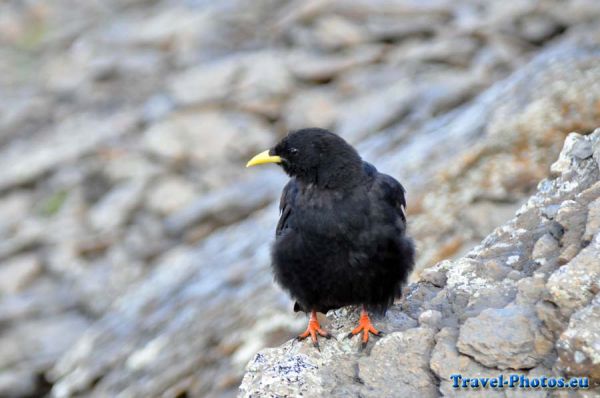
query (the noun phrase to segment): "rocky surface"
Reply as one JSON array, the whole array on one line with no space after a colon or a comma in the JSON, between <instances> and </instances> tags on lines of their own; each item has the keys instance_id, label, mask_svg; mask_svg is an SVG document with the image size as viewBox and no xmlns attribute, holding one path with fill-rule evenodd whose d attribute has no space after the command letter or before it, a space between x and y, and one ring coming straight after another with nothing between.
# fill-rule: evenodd
<instances>
[{"instance_id":1,"label":"rocky surface","mask_svg":"<svg viewBox=\"0 0 600 398\"><path fill-rule=\"evenodd\" d=\"M304 317L292 313L289 298L272 284L267 251L277 216L276 201L286 178L276 169L244 170L245 161L291 129L311 125L330 127L356 145L365 158L401 180L408 189L410 229L418 244L418 269L413 279L426 278L437 286L459 280L429 267L446 258L459 258L512 216L550 170L569 132L589 133L600 124L600 6L595 0L494 2L382 0L378 1L296 0L70 1L7 1L0 3L0 315L0 396L200 396L235 396L246 364L262 347L280 345L303 326ZM490 330L504 319L531 329L506 342L503 366L539 361L546 354L524 301L535 299L546 282L554 300L538 306L547 312L544 323L568 323L563 342L555 349L565 367L576 373L588 364L567 347L589 347L594 338L578 325L597 323L597 313L578 309L594 295L595 290L568 290L563 281L591 270L577 242L593 242L599 219L599 201L591 199L547 206L543 213L568 227L560 243L560 228L552 229L530 242L534 260L569 264L563 274L548 280L535 276L507 291L520 297L514 307L506 308L508 298L494 287L468 307L460 321L480 316ZM421 357L442 345L445 360L468 366L456 342L483 366L494 353L484 339L467 341L457 328L395 337L392 344L411 351L410 364L398 365L390 355L390 368L409 366L417 369L413 380L400 376L407 395L426 385L411 382L421 376L436 381ZM441 327L447 314L440 308L413 313L395 311L389 320L397 330L419 326ZM487 264L497 279L518 277L504 263ZM577 139L569 139L579 156L586 157L592 149ZM557 174L570 168L570 157L560 158L551 171ZM524 258L512 256L510 266L530 270ZM448 299L458 307L468 305L464 295ZM381 374L365 374L365 380L376 384ZM426 299L434 293L426 289L413 293ZM534 354L527 344L533 340L539 346ZM460 266L478 267L463 259Z\"/></svg>"},{"instance_id":2,"label":"rocky surface","mask_svg":"<svg viewBox=\"0 0 600 398\"><path fill-rule=\"evenodd\" d=\"M521 206L512 220L496 229L463 257L452 261L446 260L422 272L421 280L405 288L405 297L391 308L389 316L378 320L377 325L387 333L362 353L357 350L357 343L343 338L357 320L357 311L335 310L327 316L329 326L338 339L322 341L320 351L305 343L292 340L280 347L261 350L249 363L240 390L241 397L292 396L318 397L327 396L338 397L462 396L470 391L452 389L450 375L479 376L495 376L503 372L552 376L589 376L592 389L575 392L568 396L597 396L600 392L600 243L600 232L594 215L596 203L600 197L600 128L587 137L574 133L569 135L559 160L551 168L558 176L540 181L536 193ZM514 391L498 389L486 392L486 396L512 396ZM561 392L537 391L534 396L563 396ZM590 233L591 240L583 240L584 232ZM560 215L570 211L570 218Z\"/></svg>"}]
</instances>

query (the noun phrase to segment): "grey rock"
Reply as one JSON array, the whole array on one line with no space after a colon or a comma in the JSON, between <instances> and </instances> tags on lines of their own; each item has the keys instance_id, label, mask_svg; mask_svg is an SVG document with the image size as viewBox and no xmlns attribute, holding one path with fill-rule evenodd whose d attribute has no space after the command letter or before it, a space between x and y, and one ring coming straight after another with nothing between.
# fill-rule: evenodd
<instances>
[{"instance_id":1,"label":"grey rock","mask_svg":"<svg viewBox=\"0 0 600 398\"><path fill-rule=\"evenodd\" d=\"M570 319L568 327L562 334L556 344L559 357L557 364L560 369L570 375L583 376L589 376L591 379L590 383L600 380L600 347L598 343L600 340L600 295L596 295L596 297L589 306L583 308L574 314Z\"/></svg>"},{"instance_id":2,"label":"grey rock","mask_svg":"<svg viewBox=\"0 0 600 398\"><path fill-rule=\"evenodd\" d=\"M169 215L180 210L190 204L197 194L195 186L190 182L182 178L176 177L172 177L160 180L153 184L148 194L146 201L148 208L156 212L161 215Z\"/></svg>"},{"instance_id":3,"label":"grey rock","mask_svg":"<svg viewBox=\"0 0 600 398\"><path fill-rule=\"evenodd\" d=\"M173 234L180 234L191 227L201 224L213 228L242 219L256 210L265 206L278 196L283 182L283 177L278 173L265 171L241 184L230 186L213 192L189 203L168 217L165 222L166 230Z\"/></svg>"},{"instance_id":4,"label":"grey rock","mask_svg":"<svg viewBox=\"0 0 600 398\"><path fill-rule=\"evenodd\" d=\"M537 366L545 352L536 352L536 339L541 339L536 334L537 327L530 308L519 306L510 306L505 308L484 310L479 316L467 319L461 327L457 347L460 352L473 357L479 362L486 366L502 369L525 369Z\"/></svg>"},{"instance_id":5,"label":"grey rock","mask_svg":"<svg viewBox=\"0 0 600 398\"><path fill-rule=\"evenodd\" d=\"M563 315L568 316L587 305L593 299L595 292L599 291L600 287L600 264L598 261L600 254L600 234L597 233L593 241L568 263L560 268L551 275L547 283L547 288L552 301L559 307Z\"/></svg>"},{"instance_id":6,"label":"grey rock","mask_svg":"<svg viewBox=\"0 0 600 398\"><path fill-rule=\"evenodd\" d=\"M89 323L85 318L73 313L67 313L56 316L40 319L29 320L2 331L0 335L0 366L4 369L10 369L17 374L20 380L14 380L15 374L9 371L2 371L0 378L3 382L0 386L0 394L9 395L18 391L25 392L35 391L37 383L37 376L57 360L59 356L79 338Z\"/></svg>"},{"instance_id":7,"label":"grey rock","mask_svg":"<svg viewBox=\"0 0 600 398\"><path fill-rule=\"evenodd\" d=\"M183 105L217 103L234 103L247 110L270 115L277 114L282 99L286 97L293 87L294 82L284 60L286 55L273 52L265 51L229 57L209 64L196 67L186 71L172 79L170 86L170 91L177 102ZM270 76L264 80L263 76Z\"/></svg>"},{"instance_id":8,"label":"grey rock","mask_svg":"<svg viewBox=\"0 0 600 398\"><path fill-rule=\"evenodd\" d=\"M143 181L134 181L120 184L107 193L90 211L89 216L89 220L92 226L97 230L103 232L109 231L125 224L131 216L132 211L140 204L146 183Z\"/></svg>"},{"instance_id":9,"label":"grey rock","mask_svg":"<svg viewBox=\"0 0 600 398\"><path fill-rule=\"evenodd\" d=\"M311 81L326 81L347 70L376 61L382 55L382 48L375 46L369 46L365 47L360 47L341 54L325 55L311 54L304 51L292 52L287 58L287 65L291 72L299 79Z\"/></svg>"},{"instance_id":10,"label":"grey rock","mask_svg":"<svg viewBox=\"0 0 600 398\"><path fill-rule=\"evenodd\" d=\"M428 397L436 397L437 393L434 379L430 372L428 359L434 344L434 332L428 328L414 328L403 332L394 333L378 341L371 351L370 355L360 359L358 377L364 382L366 391L362 394L369 397L423 396Z\"/></svg>"},{"instance_id":11,"label":"grey rock","mask_svg":"<svg viewBox=\"0 0 600 398\"><path fill-rule=\"evenodd\" d=\"M436 376L441 380L439 390L444 396L467 396L471 395L475 396L478 392L464 389L456 390L452 386L451 376L456 374L473 375L476 377L496 377L497 373L485 367L474 360L470 357L459 353L456 347L458 335L458 330L447 327L437 333L435 337L436 344L431 354L430 367ZM491 396L503 396L501 392L490 390L489 392Z\"/></svg>"},{"instance_id":12,"label":"grey rock","mask_svg":"<svg viewBox=\"0 0 600 398\"><path fill-rule=\"evenodd\" d=\"M268 147L271 142L270 130L260 118L250 114L234 112L218 112L211 109L199 112L181 112L173 114L167 119L151 126L144 134L143 144L150 153L157 155L166 160L174 163L188 161L202 165L224 163L229 160L237 160L242 159Z\"/></svg>"},{"instance_id":13,"label":"grey rock","mask_svg":"<svg viewBox=\"0 0 600 398\"><path fill-rule=\"evenodd\" d=\"M340 105L340 113L335 127L339 134L351 142L358 142L363 139L369 134L388 126L405 115L415 99L415 94L411 91L409 82L405 81L399 81L393 85L377 92L372 93L347 102Z\"/></svg>"},{"instance_id":14,"label":"grey rock","mask_svg":"<svg viewBox=\"0 0 600 398\"><path fill-rule=\"evenodd\" d=\"M333 15L328 15L318 19L315 25L314 32L315 40L321 48L334 50L347 47L355 46L367 42L369 38L364 28L360 25L356 24L349 20L339 16Z\"/></svg>"},{"instance_id":15,"label":"grey rock","mask_svg":"<svg viewBox=\"0 0 600 398\"><path fill-rule=\"evenodd\" d=\"M110 115L99 120L93 115L85 114L65 120L62 124L56 126L53 132L47 135L40 141L33 143L21 142L4 148L0 157L0 167L4 170L0 179L0 190L16 185L23 184L34 180L46 172L64 163L75 160L97 148L102 143L125 134L133 127L136 119L129 114L120 113L115 115Z\"/></svg>"},{"instance_id":16,"label":"grey rock","mask_svg":"<svg viewBox=\"0 0 600 398\"><path fill-rule=\"evenodd\" d=\"M16 397L19 396L30 396L35 395L37 388L37 382L36 375L30 371L24 370L10 369L12 370L6 370L0 371L0 393L4 396Z\"/></svg>"},{"instance_id":17,"label":"grey rock","mask_svg":"<svg viewBox=\"0 0 600 398\"><path fill-rule=\"evenodd\" d=\"M532 253L532 258L539 261L545 261L549 258L556 257L558 253L559 249L559 245L557 241L551 234L547 233L538 239L534 246Z\"/></svg>"},{"instance_id":18,"label":"grey rock","mask_svg":"<svg viewBox=\"0 0 600 398\"><path fill-rule=\"evenodd\" d=\"M438 311L434 310L425 310L419 317L419 324L427 326L435 329L440 327L442 319L442 313Z\"/></svg>"},{"instance_id":19,"label":"grey rock","mask_svg":"<svg viewBox=\"0 0 600 398\"><path fill-rule=\"evenodd\" d=\"M517 284L518 294L517 292L516 303L525 305L530 304L534 304L538 302L542 297L544 292L545 284L545 274L537 272L531 277L521 278Z\"/></svg>"},{"instance_id":20,"label":"grey rock","mask_svg":"<svg viewBox=\"0 0 600 398\"><path fill-rule=\"evenodd\" d=\"M571 161L573 156L584 159L592 155L592 146L586 141L581 139L581 135L576 133L572 133L567 136L565 143L565 147L558 160L552 164L551 169L552 173L561 173L569 170Z\"/></svg>"},{"instance_id":21,"label":"grey rock","mask_svg":"<svg viewBox=\"0 0 600 398\"><path fill-rule=\"evenodd\" d=\"M564 229L564 233L561 239L561 243L563 247L567 248L572 245L577 245L577 242L580 242L585 229L587 214L585 207L574 201L564 201L561 205L556 216L556 220Z\"/></svg>"},{"instance_id":22,"label":"grey rock","mask_svg":"<svg viewBox=\"0 0 600 398\"><path fill-rule=\"evenodd\" d=\"M586 225L583 237L583 242L590 242L595 234L597 234L600 230L600 199L596 199L588 205L588 212Z\"/></svg>"},{"instance_id":23,"label":"grey rock","mask_svg":"<svg viewBox=\"0 0 600 398\"><path fill-rule=\"evenodd\" d=\"M33 281L42 271L42 267L37 256L33 254L26 254L13 257L11 259L0 264L0 295L5 294L3 295L13 294L20 291Z\"/></svg>"},{"instance_id":24,"label":"grey rock","mask_svg":"<svg viewBox=\"0 0 600 398\"><path fill-rule=\"evenodd\" d=\"M4 234L12 230L16 223L22 220L31 210L33 203L33 199L29 193L25 191L16 191L4 196L0 202L0 234Z\"/></svg>"},{"instance_id":25,"label":"grey rock","mask_svg":"<svg viewBox=\"0 0 600 398\"><path fill-rule=\"evenodd\" d=\"M293 130L309 126L318 126L322 128L332 128L338 115L338 105L335 96L329 91L319 89L317 90L305 90L289 99L282 112L284 117L285 124L288 130Z\"/></svg>"},{"instance_id":26,"label":"grey rock","mask_svg":"<svg viewBox=\"0 0 600 398\"><path fill-rule=\"evenodd\" d=\"M452 263L446 260L439 263L422 271L420 275L421 279L439 287L443 287L447 281L447 277L448 267L452 265Z\"/></svg>"}]
</instances>

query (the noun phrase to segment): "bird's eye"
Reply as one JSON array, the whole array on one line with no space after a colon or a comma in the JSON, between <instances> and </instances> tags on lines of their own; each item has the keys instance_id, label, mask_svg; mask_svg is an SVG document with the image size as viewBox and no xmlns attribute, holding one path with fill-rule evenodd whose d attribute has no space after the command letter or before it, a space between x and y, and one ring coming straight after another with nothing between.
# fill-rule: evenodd
<instances>
[{"instance_id":1,"label":"bird's eye","mask_svg":"<svg viewBox=\"0 0 600 398\"><path fill-rule=\"evenodd\" d=\"M291 154L296 155L298 153L298 149L294 148L290 148L289 151Z\"/></svg>"}]
</instances>

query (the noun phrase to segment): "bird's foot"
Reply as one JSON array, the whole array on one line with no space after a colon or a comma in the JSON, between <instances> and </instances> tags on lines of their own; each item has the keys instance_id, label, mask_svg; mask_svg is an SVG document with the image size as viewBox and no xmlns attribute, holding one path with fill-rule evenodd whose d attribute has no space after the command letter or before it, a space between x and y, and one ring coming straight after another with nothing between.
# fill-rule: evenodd
<instances>
[{"instance_id":1,"label":"bird's foot","mask_svg":"<svg viewBox=\"0 0 600 398\"><path fill-rule=\"evenodd\" d=\"M303 340L310 336L312 342L315 347L319 349L318 338L319 335L328 339L332 337L330 333L320 327L315 311L312 311L306 331L296 337L299 340Z\"/></svg>"},{"instance_id":2,"label":"bird's foot","mask_svg":"<svg viewBox=\"0 0 600 398\"><path fill-rule=\"evenodd\" d=\"M367 346L369 339L369 335L370 333L376 336L382 336L383 332L379 331L373 326L366 310L362 309L359 321L359 325L349 333L347 337L350 338L362 332L363 334L362 339L362 343L361 348L363 349Z\"/></svg>"}]
</instances>

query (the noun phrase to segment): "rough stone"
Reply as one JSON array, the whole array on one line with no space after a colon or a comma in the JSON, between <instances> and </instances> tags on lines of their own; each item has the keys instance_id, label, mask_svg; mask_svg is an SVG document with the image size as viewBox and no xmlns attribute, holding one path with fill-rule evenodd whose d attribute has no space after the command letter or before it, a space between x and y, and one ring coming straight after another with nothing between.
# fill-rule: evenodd
<instances>
[{"instance_id":1,"label":"rough stone","mask_svg":"<svg viewBox=\"0 0 600 398\"><path fill-rule=\"evenodd\" d=\"M600 264L597 259L600 258L600 234L596 234L594 240L567 264L561 267L550 276L547 283L547 288L552 301L559 307L563 315L567 316L587 305L593 298L596 292L600 291Z\"/></svg>"},{"instance_id":2,"label":"rough stone","mask_svg":"<svg viewBox=\"0 0 600 398\"><path fill-rule=\"evenodd\" d=\"M291 90L294 83L284 61L284 55L266 51L237 56L233 56L207 65L202 65L183 72L172 80L170 84L170 90L174 98L180 103L186 105L197 105L213 103L235 103L248 110L275 116L278 112L281 100L285 98ZM263 76L270 76L264 80Z\"/></svg>"},{"instance_id":3,"label":"rough stone","mask_svg":"<svg viewBox=\"0 0 600 398\"><path fill-rule=\"evenodd\" d=\"M562 334L557 342L557 349L559 357L557 364L560 369L570 375L579 376L587 376L591 378L590 383L598 382L600 378L600 295L596 295L596 297L590 305L580 310L573 315L570 320L567 328Z\"/></svg>"},{"instance_id":4,"label":"rough stone","mask_svg":"<svg viewBox=\"0 0 600 398\"><path fill-rule=\"evenodd\" d=\"M37 256L33 254L25 254L17 257L14 257L0 265L0 295L13 294L20 291L35 279L42 272L42 267Z\"/></svg>"},{"instance_id":5,"label":"rough stone","mask_svg":"<svg viewBox=\"0 0 600 398\"><path fill-rule=\"evenodd\" d=\"M538 337L535 332L537 328L530 308L519 306L510 307L484 310L479 316L467 319L461 327L457 347L461 353L471 356L484 365L501 369L526 369L536 366L540 361L543 354L536 352L535 341Z\"/></svg>"},{"instance_id":6,"label":"rough stone","mask_svg":"<svg viewBox=\"0 0 600 398\"><path fill-rule=\"evenodd\" d=\"M140 204L146 183L143 181L132 181L134 182L123 183L110 190L89 212L90 222L95 229L106 232L123 225L127 222L131 212Z\"/></svg>"},{"instance_id":7,"label":"rough stone","mask_svg":"<svg viewBox=\"0 0 600 398\"><path fill-rule=\"evenodd\" d=\"M291 72L299 79L313 81L325 81L331 79L337 75L352 68L371 63L381 56L382 49L378 47L372 47L360 47L349 52L341 54L327 55L317 55L300 51L291 53L288 57L287 64Z\"/></svg>"},{"instance_id":8,"label":"rough stone","mask_svg":"<svg viewBox=\"0 0 600 398\"><path fill-rule=\"evenodd\" d=\"M0 158L0 168L4 170L0 178L0 190L16 185L23 184L34 180L44 173L60 165L77 159L87 153L91 152L104 142L127 133L134 125L135 119L130 115L122 113L98 119L94 115L86 114L64 120L62 124L56 126L54 131L39 142L31 143L23 142L19 145L4 149Z\"/></svg>"},{"instance_id":9,"label":"rough stone","mask_svg":"<svg viewBox=\"0 0 600 398\"><path fill-rule=\"evenodd\" d=\"M435 382L429 370L429 364L427 360L433 347L434 341L434 332L428 328L415 328L402 332L394 333L378 341L371 351L370 355L359 360L359 366L358 377L365 383L367 391L376 388L372 393L364 392L365 396L374 397L416 396L431 397L437 396Z\"/></svg>"},{"instance_id":10,"label":"rough stone","mask_svg":"<svg viewBox=\"0 0 600 398\"><path fill-rule=\"evenodd\" d=\"M596 199L588 205L588 212L586 225L583 237L583 242L590 242L595 234L597 234L600 230L600 199Z\"/></svg>"},{"instance_id":11,"label":"rough stone","mask_svg":"<svg viewBox=\"0 0 600 398\"><path fill-rule=\"evenodd\" d=\"M152 153L172 162L182 162L189 161L204 165L217 163L244 158L269 146L271 139L269 129L260 118L248 114L238 113L224 113L212 111L177 113L166 120L150 127L144 134L144 146Z\"/></svg>"},{"instance_id":12,"label":"rough stone","mask_svg":"<svg viewBox=\"0 0 600 398\"><path fill-rule=\"evenodd\" d=\"M192 202L197 193L193 184L182 178L168 178L153 184L146 201L149 208L161 215L169 215L180 210Z\"/></svg>"}]
</instances>

